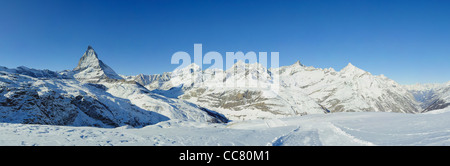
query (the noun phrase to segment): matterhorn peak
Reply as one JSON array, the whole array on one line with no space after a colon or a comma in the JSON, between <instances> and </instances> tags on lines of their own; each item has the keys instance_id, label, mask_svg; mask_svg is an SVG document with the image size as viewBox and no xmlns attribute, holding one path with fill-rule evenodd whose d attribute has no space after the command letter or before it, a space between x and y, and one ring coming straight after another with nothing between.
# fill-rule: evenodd
<instances>
[{"instance_id":1,"label":"matterhorn peak","mask_svg":"<svg viewBox=\"0 0 450 166\"><path fill-rule=\"evenodd\" d=\"M83 70L91 66L91 67L95 66L99 66L100 65L100 61L98 58L97 54L94 50L92 46L89 45L87 49L79 61L78 65L77 66L74 70L77 71Z\"/></svg>"},{"instance_id":2,"label":"matterhorn peak","mask_svg":"<svg viewBox=\"0 0 450 166\"><path fill-rule=\"evenodd\" d=\"M118 74L114 72L115 71L105 64L100 60L99 61L97 53L94 50L92 46L89 45L86 51L80 59L78 64L76 68L73 70L78 72L75 76L76 78L83 79L95 79L104 78L119 79L123 79Z\"/></svg>"}]
</instances>

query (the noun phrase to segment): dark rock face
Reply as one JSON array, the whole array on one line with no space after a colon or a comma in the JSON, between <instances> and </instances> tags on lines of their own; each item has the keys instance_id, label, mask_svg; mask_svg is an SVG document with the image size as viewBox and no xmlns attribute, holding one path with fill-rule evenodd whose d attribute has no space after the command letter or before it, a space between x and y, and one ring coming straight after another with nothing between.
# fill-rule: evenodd
<instances>
[{"instance_id":1,"label":"dark rock face","mask_svg":"<svg viewBox=\"0 0 450 166\"><path fill-rule=\"evenodd\" d=\"M168 119L153 112L138 109L138 107L130 107L131 110L116 110L111 109L106 105L93 97L85 95L74 96L53 92L40 96L35 90L20 88L1 89L3 94L0 93L0 122L32 124L81 126L110 127L116 127L124 125L129 125L135 127L141 127L155 123L159 121L169 120ZM7 97L5 97L4 93L8 93ZM154 121L150 119L158 119ZM140 117L134 117L138 115Z\"/></svg>"},{"instance_id":2,"label":"dark rock face","mask_svg":"<svg viewBox=\"0 0 450 166\"><path fill-rule=\"evenodd\" d=\"M77 96L74 98L72 98L71 103L72 104L88 116L92 118L100 121L104 124L108 126L118 127L120 125L113 121L113 116L112 112L108 107L97 100L93 100L85 99L85 97L81 96Z\"/></svg>"},{"instance_id":3,"label":"dark rock face","mask_svg":"<svg viewBox=\"0 0 450 166\"><path fill-rule=\"evenodd\" d=\"M201 107L200 108L201 110L205 112L210 116L215 117L209 122L214 123L228 123L229 121L225 116L221 114L211 110Z\"/></svg>"},{"instance_id":4,"label":"dark rock face","mask_svg":"<svg viewBox=\"0 0 450 166\"><path fill-rule=\"evenodd\" d=\"M11 88L6 90L10 97L5 97L4 95L0 95L0 98L3 98L3 102L0 102L0 121L3 122L14 123L37 124L60 125L70 125L74 120L77 114L77 111L75 107L68 105L70 102L70 97L56 94L43 96L39 96L35 90L29 89Z\"/></svg>"},{"instance_id":5,"label":"dark rock face","mask_svg":"<svg viewBox=\"0 0 450 166\"><path fill-rule=\"evenodd\" d=\"M433 110L442 109L447 107L450 106L450 103L447 103L443 100L438 99L426 108L425 108L423 112L428 112Z\"/></svg>"}]
</instances>

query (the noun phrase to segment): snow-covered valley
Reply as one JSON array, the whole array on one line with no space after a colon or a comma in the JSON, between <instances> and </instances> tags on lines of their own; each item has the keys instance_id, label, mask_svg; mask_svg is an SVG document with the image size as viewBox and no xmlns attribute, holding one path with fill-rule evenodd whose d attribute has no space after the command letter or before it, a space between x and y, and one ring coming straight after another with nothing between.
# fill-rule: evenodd
<instances>
[{"instance_id":1,"label":"snow-covered valley","mask_svg":"<svg viewBox=\"0 0 450 166\"><path fill-rule=\"evenodd\" d=\"M24 124L0 123L0 145L51 145L90 145L95 146L99 145L116 146L159 145L163 146L182 145L197 145L201 146L234 145L277 146L304 145L312 146L329 145L351 145L362 146L385 145L450 145L450 109L447 108L433 112L421 114L387 113L377 112L337 113L322 115L313 115L275 119L239 121L225 124L193 122L176 120L171 120L139 128L133 128L129 126L113 128L79 127Z\"/></svg>"}]
</instances>

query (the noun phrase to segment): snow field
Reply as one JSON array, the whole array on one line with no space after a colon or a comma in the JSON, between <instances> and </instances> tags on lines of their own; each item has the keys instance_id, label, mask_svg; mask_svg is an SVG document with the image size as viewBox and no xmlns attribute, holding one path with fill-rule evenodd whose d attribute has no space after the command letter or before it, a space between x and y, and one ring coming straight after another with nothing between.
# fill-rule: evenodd
<instances>
[{"instance_id":1,"label":"snow field","mask_svg":"<svg viewBox=\"0 0 450 166\"><path fill-rule=\"evenodd\" d=\"M450 109L447 108L433 114L418 114L384 113L379 112L337 113L322 115L313 115L275 119L239 121L226 124L215 124L189 121L171 120L140 128L134 128L127 126L109 129L90 127L78 127L20 124L0 123L0 145L23 145L27 146L36 145L105 145L114 146L129 145L134 146L138 145L163 146L179 145L222 146L248 145L261 146L295 146L299 145L312 146L345 145L358 146L391 145L450 145Z\"/></svg>"}]
</instances>

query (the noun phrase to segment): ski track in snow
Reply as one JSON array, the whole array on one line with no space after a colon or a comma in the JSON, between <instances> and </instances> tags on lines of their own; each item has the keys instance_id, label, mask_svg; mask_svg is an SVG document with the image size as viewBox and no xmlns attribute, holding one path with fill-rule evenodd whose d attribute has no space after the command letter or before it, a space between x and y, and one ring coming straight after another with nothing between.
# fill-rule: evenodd
<instances>
[{"instance_id":1,"label":"ski track in snow","mask_svg":"<svg viewBox=\"0 0 450 166\"><path fill-rule=\"evenodd\" d=\"M264 121L267 127L270 128L282 126L286 126L286 123L285 123L281 120L277 118L273 118L275 119L268 119Z\"/></svg>"},{"instance_id":2,"label":"ski track in snow","mask_svg":"<svg viewBox=\"0 0 450 166\"><path fill-rule=\"evenodd\" d=\"M323 123L316 125L318 127L314 128L308 127L310 129L304 129L300 126L289 132L280 136L275 138L272 142L267 144L268 145L276 146L293 145L320 146L324 144L329 144L338 145L341 143L345 143L341 145L355 145L372 146L376 145L373 143L359 139L352 135L351 135L335 125L331 123L327 122L328 123ZM321 135L329 135L335 139L328 139L320 138ZM335 142L329 142L333 140Z\"/></svg>"},{"instance_id":3,"label":"ski track in snow","mask_svg":"<svg viewBox=\"0 0 450 166\"><path fill-rule=\"evenodd\" d=\"M352 135L351 135L348 133L342 130L342 129L331 123L329 124L331 129L337 134L339 134L345 137L348 137L349 139L350 140L357 144L361 145L372 146L376 145L371 142L366 141L356 138Z\"/></svg>"},{"instance_id":4,"label":"ski track in snow","mask_svg":"<svg viewBox=\"0 0 450 166\"><path fill-rule=\"evenodd\" d=\"M295 146L351 145L362 146L385 145L450 145L450 124L448 120L450 114L450 110L439 114L418 114L414 115L408 114L382 113L339 113L324 115L312 115L297 117L234 122L230 124L210 124L198 122L176 121L168 121L140 128L134 128L126 126L115 128L106 128L59 126L22 124L0 123L0 145L38 146L45 145L79 145L98 146L145 145L159 146L176 145L188 146L193 145L214 145L220 145Z\"/></svg>"}]
</instances>

